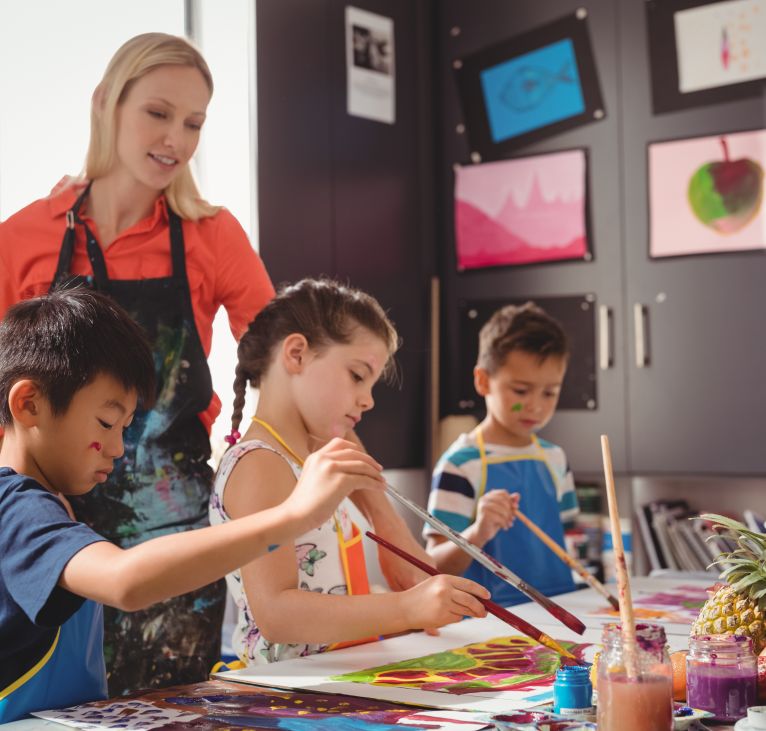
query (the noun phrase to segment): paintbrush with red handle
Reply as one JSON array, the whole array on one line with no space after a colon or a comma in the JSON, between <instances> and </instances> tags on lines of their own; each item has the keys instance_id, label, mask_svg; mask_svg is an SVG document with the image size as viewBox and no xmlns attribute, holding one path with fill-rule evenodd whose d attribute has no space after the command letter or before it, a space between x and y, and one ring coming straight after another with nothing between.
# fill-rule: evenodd
<instances>
[{"instance_id":1,"label":"paintbrush with red handle","mask_svg":"<svg viewBox=\"0 0 766 731\"><path fill-rule=\"evenodd\" d=\"M476 597L484 605L487 611L529 637L566 658L577 663L581 662L577 657L563 647L551 637L526 621L490 600ZM439 571L370 531L366 531L367 536L388 550L431 576L439 575Z\"/></svg>"},{"instance_id":2,"label":"paintbrush with red handle","mask_svg":"<svg viewBox=\"0 0 766 731\"><path fill-rule=\"evenodd\" d=\"M530 585L501 563L478 547L466 540L463 536L407 498L386 482L386 492L398 502L412 511L437 531L463 550L475 560L503 580L524 594L544 608L553 616L577 634L583 634L586 628L584 623L571 613Z\"/></svg>"}]
</instances>

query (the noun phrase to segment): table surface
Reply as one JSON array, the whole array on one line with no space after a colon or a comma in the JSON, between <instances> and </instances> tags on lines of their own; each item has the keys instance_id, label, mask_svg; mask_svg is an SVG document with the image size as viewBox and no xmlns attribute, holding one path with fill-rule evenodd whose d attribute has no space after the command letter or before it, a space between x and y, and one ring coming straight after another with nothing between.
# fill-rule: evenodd
<instances>
[{"instance_id":1,"label":"table surface","mask_svg":"<svg viewBox=\"0 0 766 731\"><path fill-rule=\"evenodd\" d=\"M513 607L513 612L562 640L586 639L591 642L598 642L602 624L608 619L592 616L587 613L605 605L604 599L591 589L587 589L556 597L556 601L577 615L585 622L587 629L582 638L561 626L551 626L550 616L538 605L530 603ZM474 643L478 638L487 639L498 636L499 629L507 633L507 626L491 615L482 619L469 619L443 629L438 637L428 637L429 652L436 652L464 644L466 636ZM342 653L366 654L372 652L378 665L386 662L386 657L403 657L402 651L412 639L405 636L391 638L372 645L360 646L332 652L333 656L338 656ZM634 597L642 593L674 589L680 585L702 587L710 585L710 581L645 578L635 578L632 582ZM59 731L67 727L61 724L31 718L0 725L3 731L29 731L40 729ZM664 624L671 650L686 649L689 630L689 625L684 623ZM311 657L268 665L272 671L289 671L290 667L299 662L303 675L311 664ZM710 725L716 731L726 731L734 727L729 725ZM227 680L236 680L236 672L218 677Z\"/></svg>"}]
</instances>

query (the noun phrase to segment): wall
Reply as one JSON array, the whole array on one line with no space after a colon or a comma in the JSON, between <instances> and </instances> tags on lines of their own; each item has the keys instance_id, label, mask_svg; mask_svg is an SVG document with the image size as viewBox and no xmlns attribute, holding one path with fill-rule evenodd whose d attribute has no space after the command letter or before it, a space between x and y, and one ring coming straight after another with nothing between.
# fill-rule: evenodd
<instances>
[{"instance_id":1,"label":"wall","mask_svg":"<svg viewBox=\"0 0 766 731\"><path fill-rule=\"evenodd\" d=\"M761 331L766 256L758 252L652 261L648 259L646 145L651 141L766 127L766 95L659 115L652 115L645 7L639 0L593 0L585 4L594 54L607 113L606 119L524 147L518 155L580 147L588 148L594 261L496 269L458 274L455 270L453 223L453 164L469 164L469 146L459 127L463 119L452 71L452 60L575 11L582 4L559 0L513 3L500 0L444 0L437 5L436 65L440 94L437 106L441 124L438 259L445 295L442 313L445 323L444 362L454 360L458 344L456 311L461 299L558 295L591 292L614 311L614 367L598 373L598 410L559 412L545 434L564 446L578 477L600 478L599 433L609 433L618 477L621 511L658 497L683 497L700 510L739 512L762 503L764 453L758 437L765 393L761 382L766 353L759 338L746 335ZM640 370L634 366L632 303L641 302L649 308L653 353L652 367ZM442 415L451 412L456 376L446 370L442 395Z\"/></svg>"},{"instance_id":2,"label":"wall","mask_svg":"<svg viewBox=\"0 0 766 731\"><path fill-rule=\"evenodd\" d=\"M353 5L394 19L396 79L396 122L392 125L349 116L346 111L344 15L346 3L339 0L257 0L260 252L275 283L324 274L336 276L377 296L394 321L404 342L398 356L402 374L401 390L381 384L375 389L376 408L361 424L358 432L372 453L387 467L422 467L426 462L428 390L427 373L429 306L428 283L433 266L433 229L430 67L431 0L363 0Z\"/></svg>"},{"instance_id":3,"label":"wall","mask_svg":"<svg viewBox=\"0 0 766 731\"><path fill-rule=\"evenodd\" d=\"M600 472L599 433L610 434L616 469L628 473L722 473L751 475L766 472L766 455L752 436L760 427L758 415L766 406L766 392L759 387L766 361L766 345L746 334L760 331L765 300L760 283L766 276L766 258L761 251L669 260L648 260L646 149L651 141L765 127L764 95L658 115L652 115L645 3L634 0L593 0L585 6L607 117L518 150L517 156L584 146L589 152L590 215L594 260L455 273L453 222L453 164L469 164L469 146L459 127L463 119L452 71L453 60L576 11L580 3L557 0L521 3L479 0L470 4L448 0L437 5L437 69L441 82L440 213L439 265L444 287L445 362L453 362L459 346L457 308L461 299L537 297L590 293L614 312L614 366L598 373L598 409L559 412L544 435L565 445L573 467L583 474ZM642 303L648 311L651 361L649 368L635 367L633 304ZM447 373L442 394L443 414L454 408L454 373Z\"/></svg>"},{"instance_id":4,"label":"wall","mask_svg":"<svg viewBox=\"0 0 766 731\"><path fill-rule=\"evenodd\" d=\"M588 148L591 228L594 242L592 262L549 263L542 266L506 267L456 273L453 225L453 164L470 165L470 149L466 135L459 130L463 119L451 62L468 54L574 12L580 5L569 0L540 0L536 2L510 3L499 0L475 0L469 4L458 0L444 0L437 5L437 68L440 97L438 104L441 128L439 183L440 222L438 258L443 285L444 363L456 362L459 350L457 313L460 300L595 294L596 305L607 304L614 310L616 323L621 323L625 273L622 269L620 171L622 113L620 101L618 15L614 0L594 0L588 4L590 34L607 115L605 119L524 147L518 154L522 155L580 147ZM565 444L570 461L581 470L596 472L599 466L598 434L610 433L615 465L626 465L625 433L626 429L624 354L626 347L624 329L618 325L614 333L615 368L599 373L597 411L560 411L545 433L548 438ZM443 368L442 415L453 413L457 373ZM576 441L562 438L571 432L580 435Z\"/></svg>"}]
</instances>

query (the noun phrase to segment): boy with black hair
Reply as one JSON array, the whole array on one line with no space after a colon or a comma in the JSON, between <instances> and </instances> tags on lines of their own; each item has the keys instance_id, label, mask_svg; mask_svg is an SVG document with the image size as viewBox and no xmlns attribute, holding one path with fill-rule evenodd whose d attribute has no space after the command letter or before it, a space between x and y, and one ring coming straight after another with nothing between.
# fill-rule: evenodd
<instances>
[{"instance_id":1,"label":"boy with black hair","mask_svg":"<svg viewBox=\"0 0 766 731\"><path fill-rule=\"evenodd\" d=\"M15 720L35 710L62 707L107 697L103 650L102 603L131 611L203 586L326 520L344 496L358 488L384 489L378 463L346 441L334 440L308 458L295 492L279 506L223 525L160 537L124 551L73 519L66 497L82 495L108 479L114 461L123 455L122 431L130 424L139 398L148 407L155 397L154 368L151 352L137 324L109 298L86 289L72 289L21 302L10 309L0 325L0 424L5 430L0 457L0 723Z\"/></svg>"},{"instance_id":2,"label":"boy with black hair","mask_svg":"<svg viewBox=\"0 0 766 731\"><path fill-rule=\"evenodd\" d=\"M578 511L573 478L562 449L534 434L549 422L555 411L569 356L568 341L559 323L531 302L519 307L510 305L497 310L480 331L478 360L474 370L474 386L486 404L487 416L472 432L460 435L437 462L432 478L428 510L548 596L575 590L571 572L525 525L512 526L520 502L525 514L563 547L564 526ZM428 551L442 572L464 575L489 589L494 601L506 607L528 599L426 526L424 530Z\"/></svg>"}]
</instances>

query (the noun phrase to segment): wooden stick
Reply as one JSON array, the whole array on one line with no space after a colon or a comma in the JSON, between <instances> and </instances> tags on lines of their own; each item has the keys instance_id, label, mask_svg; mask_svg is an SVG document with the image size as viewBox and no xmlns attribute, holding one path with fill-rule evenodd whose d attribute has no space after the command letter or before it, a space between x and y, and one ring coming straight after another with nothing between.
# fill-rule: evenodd
<instances>
[{"instance_id":1,"label":"wooden stick","mask_svg":"<svg viewBox=\"0 0 766 731\"><path fill-rule=\"evenodd\" d=\"M618 584L622 640L627 676L632 679L638 678L636 631L629 579L626 562L616 495L609 442L607 435L601 435L601 445L610 521Z\"/></svg>"},{"instance_id":2,"label":"wooden stick","mask_svg":"<svg viewBox=\"0 0 766 731\"><path fill-rule=\"evenodd\" d=\"M534 640L572 661L580 662L575 655L570 652L548 635L531 624L492 601L476 597L485 607L487 611ZM370 531L366 531L367 536L393 553L431 576L439 575L439 571Z\"/></svg>"},{"instance_id":3,"label":"wooden stick","mask_svg":"<svg viewBox=\"0 0 766 731\"><path fill-rule=\"evenodd\" d=\"M608 590L604 585L600 582L579 562L568 553L554 540L521 511L517 509L516 513L516 517L535 535L566 565L573 570L606 599L615 609L619 610L619 602Z\"/></svg>"},{"instance_id":4,"label":"wooden stick","mask_svg":"<svg viewBox=\"0 0 766 731\"><path fill-rule=\"evenodd\" d=\"M492 573L532 599L574 632L582 635L585 630L585 624L570 612L530 585L501 563L478 547L468 541L460 534L400 493L390 484L386 483L386 492L398 502L412 511L437 531L451 541Z\"/></svg>"}]
</instances>

